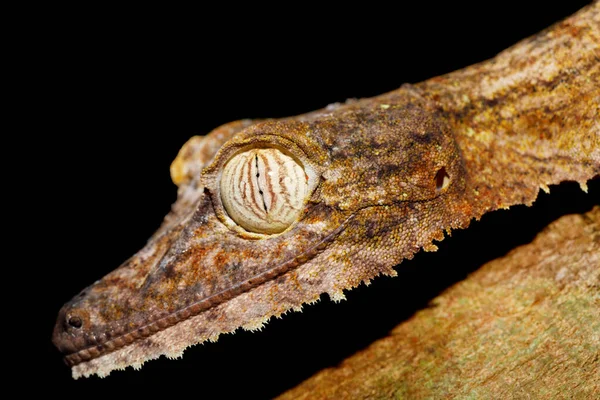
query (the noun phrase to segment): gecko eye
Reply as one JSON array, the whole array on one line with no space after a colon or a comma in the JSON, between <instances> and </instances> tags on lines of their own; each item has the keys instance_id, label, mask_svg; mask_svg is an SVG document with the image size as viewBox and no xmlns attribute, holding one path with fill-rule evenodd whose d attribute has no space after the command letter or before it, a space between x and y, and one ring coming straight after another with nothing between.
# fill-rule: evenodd
<instances>
[{"instance_id":1,"label":"gecko eye","mask_svg":"<svg viewBox=\"0 0 600 400\"><path fill-rule=\"evenodd\" d=\"M308 177L302 165L292 157L275 148L255 148L237 154L230 159L225 166L221 175L220 188L221 197L225 210L233 221L248 231L257 233L270 234L280 233L290 226L299 216L302 210L305 199L308 193Z\"/></svg>"},{"instance_id":2,"label":"gecko eye","mask_svg":"<svg viewBox=\"0 0 600 400\"><path fill-rule=\"evenodd\" d=\"M67 322L72 327L78 329L82 327L83 323L82 319L76 316L73 316L69 318Z\"/></svg>"}]
</instances>

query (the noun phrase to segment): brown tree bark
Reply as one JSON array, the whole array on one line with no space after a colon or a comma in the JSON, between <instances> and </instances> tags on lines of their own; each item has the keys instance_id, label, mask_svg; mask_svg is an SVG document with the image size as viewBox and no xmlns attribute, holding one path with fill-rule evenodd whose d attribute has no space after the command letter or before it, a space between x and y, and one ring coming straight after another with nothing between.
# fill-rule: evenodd
<instances>
[{"instance_id":1,"label":"brown tree bark","mask_svg":"<svg viewBox=\"0 0 600 400\"><path fill-rule=\"evenodd\" d=\"M504 257L488 263L463 281L450 288L432 301L431 308L422 310L392 330L389 335L349 358L336 367L322 371L280 397L284 399L320 399L457 398L480 399L488 398L583 399L600 399L600 207L582 215L568 215L552 223L529 244L517 248Z\"/></svg>"}]
</instances>

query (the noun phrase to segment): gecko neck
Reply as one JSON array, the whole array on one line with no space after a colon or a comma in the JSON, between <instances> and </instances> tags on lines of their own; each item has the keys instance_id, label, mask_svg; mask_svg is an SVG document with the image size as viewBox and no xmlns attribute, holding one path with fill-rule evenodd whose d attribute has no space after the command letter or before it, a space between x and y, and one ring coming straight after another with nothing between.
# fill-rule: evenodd
<instances>
[{"instance_id":1,"label":"gecko neck","mask_svg":"<svg viewBox=\"0 0 600 400\"><path fill-rule=\"evenodd\" d=\"M475 196L482 192L495 193L484 207L488 209L497 208L500 203L508 205L524 202L522 193L517 194L515 187L528 187L528 197L535 199L540 188L549 192L548 185L567 180L577 181L585 191L587 177L600 174L600 124L598 120L600 109L600 86L591 82L600 82L600 2L595 2L579 13L535 36L518 43L492 59L452 73L417 84L415 88L425 97L435 102L440 111L452 128L457 144L461 149ZM493 174L502 169L503 175Z\"/></svg>"}]
</instances>

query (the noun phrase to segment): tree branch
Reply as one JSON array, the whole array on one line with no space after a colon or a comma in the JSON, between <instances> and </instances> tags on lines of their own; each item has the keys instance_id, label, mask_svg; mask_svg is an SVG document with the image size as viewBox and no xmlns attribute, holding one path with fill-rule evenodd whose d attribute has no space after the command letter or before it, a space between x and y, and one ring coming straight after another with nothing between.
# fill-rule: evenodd
<instances>
[{"instance_id":1,"label":"tree branch","mask_svg":"<svg viewBox=\"0 0 600 400\"><path fill-rule=\"evenodd\" d=\"M336 367L322 371L283 395L281 399L441 398L600 398L600 206L585 214L565 216L554 222L541 232L532 243L517 248L504 257L490 262L461 282L434 299L430 308L421 311L392 330L389 335L346 360Z\"/></svg>"}]
</instances>

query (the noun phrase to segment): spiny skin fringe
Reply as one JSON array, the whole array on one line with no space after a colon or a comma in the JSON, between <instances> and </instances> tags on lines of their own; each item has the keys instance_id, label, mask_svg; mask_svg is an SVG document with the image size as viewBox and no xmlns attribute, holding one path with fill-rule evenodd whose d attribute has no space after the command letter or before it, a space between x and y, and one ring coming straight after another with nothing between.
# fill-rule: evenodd
<instances>
[{"instance_id":1,"label":"spiny skin fringe","mask_svg":"<svg viewBox=\"0 0 600 400\"><path fill-rule=\"evenodd\" d=\"M182 358L185 351L190 347L208 342L217 342L221 334L234 334L239 328L236 329L218 334L212 336L203 341L191 344L178 351L166 351L162 354L148 358L139 362L134 363L130 365L134 370L139 370L148 361L159 358L162 355L171 360ZM303 305L313 305L317 303L322 299L318 295L315 299L304 302L300 307L293 307L278 314L259 319L243 326L241 328L252 332L263 329L272 317L280 318L285 314L293 312L303 312ZM128 369L126 365L125 367L118 366L107 372L100 371L78 375L73 368L72 373L74 379L96 375L102 378L106 377L114 370L120 371ZM346 297L343 291L327 293L332 301L336 303L346 299ZM391 269L391 271L378 274L371 279L366 279L361 282L368 286L373 278L375 278L379 275L386 275L392 277L398 276L396 269ZM358 286L357 284L344 290L351 290ZM587 184L579 182L580 187L587 187ZM440 240L438 239L432 239L431 245L433 245L433 240ZM536 197L539 195L539 188ZM424 248L429 246L422 246Z\"/></svg>"},{"instance_id":2,"label":"spiny skin fringe","mask_svg":"<svg viewBox=\"0 0 600 400\"><path fill-rule=\"evenodd\" d=\"M184 357L184 353L187 349L197 345L203 345L207 343L213 343L217 342L220 336L226 334L235 334L240 328L252 332L261 331L267 325L271 318L276 318L281 319L283 315L294 312L302 312L303 305L314 305L321 301L320 296L315 299L304 302L301 306L288 309L278 314L263 318L251 323L227 332L223 332L212 336L203 341L191 344L176 352L170 352L166 351L162 354L153 357L149 357L139 362L123 367L116 367L105 373L101 371L81 374L76 374L75 369L72 369L72 378L77 379L82 377L87 378L91 376L96 375L101 378L107 377L114 371L125 371L128 367L132 367L136 371L140 370L146 362L154 360L163 356L170 360L176 360ZM335 304L347 299L343 292L326 293ZM385 275L393 277L397 276L397 271L391 270L394 272ZM370 280L361 282L368 286L370 284ZM351 290L359 286L356 285L345 290Z\"/></svg>"},{"instance_id":3,"label":"spiny skin fringe","mask_svg":"<svg viewBox=\"0 0 600 400\"><path fill-rule=\"evenodd\" d=\"M321 299L319 295L315 299L303 302L300 307L293 307L278 314L275 314L226 332L222 332L214 335L205 340L190 344L178 351L171 352L166 351L162 354L149 357L139 362L129 365L135 370L139 370L147 362L159 358L164 355L168 359L175 360L183 357L185 350L194 346L208 342L214 343L218 341L220 335L227 334L235 334L238 329L244 329L253 332L262 330L268 323L271 318L282 318L283 315L293 312L303 312L303 305L316 305ZM107 377L113 371L122 371L126 370L128 366L120 367L115 367L107 372L97 371L89 373L77 374L73 367L71 376L75 379L82 377L86 378L95 375L101 378ZM369 287L372 279L376 278L380 275L384 275L394 277L398 275L396 269L391 269L390 271L378 273L370 279L364 279L358 284L345 289L349 291L357 287L362 283ZM326 293L335 304L347 299L344 292L336 292ZM423 251L433 245L437 251L437 247L433 243L434 240L442 241L445 237L442 232L441 238L432 238L430 244L422 247ZM539 189L534 199L527 205L530 206L539 195ZM583 183L579 182L579 186L587 188L587 182ZM415 256L407 257L408 261ZM509 209L509 206L503 208ZM481 218L475 218L476 221ZM447 233L449 234L448 230L452 228L448 228Z\"/></svg>"}]
</instances>

